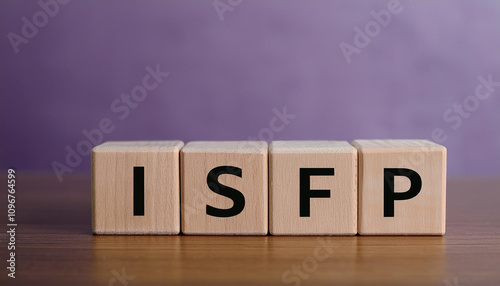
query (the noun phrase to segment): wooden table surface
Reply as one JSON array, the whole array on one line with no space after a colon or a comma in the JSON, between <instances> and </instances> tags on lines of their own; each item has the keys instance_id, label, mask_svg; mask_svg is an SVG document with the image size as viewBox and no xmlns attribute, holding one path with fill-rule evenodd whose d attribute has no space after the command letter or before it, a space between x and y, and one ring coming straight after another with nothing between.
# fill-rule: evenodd
<instances>
[{"instance_id":1,"label":"wooden table surface","mask_svg":"<svg viewBox=\"0 0 500 286\"><path fill-rule=\"evenodd\" d=\"M248 284L291 285L494 285L500 285L500 178L462 178L449 180L447 198L447 234L443 237L284 237L158 236L95 236L91 234L90 176L69 176L60 184L53 175L25 175L17 173L17 279L7 278L7 236L5 230L0 235L0 252L2 263L1 285L168 285L187 284L244 285ZM7 191L0 202L0 213L4 218L4 230L7 219ZM6 186L6 177L1 180Z\"/></svg>"}]
</instances>

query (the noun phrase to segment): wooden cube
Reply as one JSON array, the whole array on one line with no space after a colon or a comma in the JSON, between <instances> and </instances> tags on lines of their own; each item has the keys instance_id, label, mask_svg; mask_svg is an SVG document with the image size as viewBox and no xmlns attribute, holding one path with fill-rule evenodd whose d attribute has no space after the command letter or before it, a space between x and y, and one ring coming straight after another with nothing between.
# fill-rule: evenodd
<instances>
[{"instance_id":1,"label":"wooden cube","mask_svg":"<svg viewBox=\"0 0 500 286\"><path fill-rule=\"evenodd\" d=\"M442 146L426 140L356 140L352 143L359 151L359 180L358 233L362 235L443 235L445 231L446 189L446 148Z\"/></svg>"},{"instance_id":2,"label":"wooden cube","mask_svg":"<svg viewBox=\"0 0 500 286\"><path fill-rule=\"evenodd\" d=\"M266 142L260 141L233 141L229 142L189 142L181 151L181 218L182 232L186 234L209 235L266 235L268 230L268 147Z\"/></svg>"},{"instance_id":3,"label":"wooden cube","mask_svg":"<svg viewBox=\"0 0 500 286\"><path fill-rule=\"evenodd\" d=\"M128 142L107 142L94 148L92 152L92 192L93 230L94 234L178 234L180 230L179 152L184 144L180 141L132 141Z\"/></svg>"},{"instance_id":4,"label":"wooden cube","mask_svg":"<svg viewBox=\"0 0 500 286\"><path fill-rule=\"evenodd\" d=\"M357 231L357 149L345 141L275 141L270 144L269 182L269 197L270 203L269 212L270 220L269 227L271 235L355 235Z\"/></svg>"}]
</instances>

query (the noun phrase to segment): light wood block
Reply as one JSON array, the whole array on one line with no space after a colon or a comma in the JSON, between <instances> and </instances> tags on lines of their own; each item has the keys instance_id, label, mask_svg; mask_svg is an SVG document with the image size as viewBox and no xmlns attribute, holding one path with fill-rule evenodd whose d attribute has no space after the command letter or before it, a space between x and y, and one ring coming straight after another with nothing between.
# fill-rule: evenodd
<instances>
[{"instance_id":1,"label":"light wood block","mask_svg":"<svg viewBox=\"0 0 500 286\"><path fill-rule=\"evenodd\" d=\"M266 142L260 141L200 142L189 142L181 151L181 205L182 213L181 218L182 232L186 234L213 235L266 235L268 230L268 147ZM242 208L242 197L245 203Z\"/></svg>"},{"instance_id":2,"label":"light wood block","mask_svg":"<svg viewBox=\"0 0 500 286\"><path fill-rule=\"evenodd\" d=\"M98 234L178 234L180 230L179 152L184 144L180 141L131 141L127 142L107 142L94 148L92 152L92 191L93 233Z\"/></svg>"},{"instance_id":3,"label":"light wood block","mask_svg":"<svg viewBox=\"0 0 500 286\"><path fill-rule=\"evenodd\" d=\"M446 191L446 148L430 141L424 140L356 140L351 143L359 150L359 179L358 234L363 235L443 235L445 231Z\"/></svg>"},{"instance_id":4,"label":"light wood block","mask_svg":"<svg viewBox=\"0 0 500 286\"><path fill-rule=\"evenodd\" d=\"M270 202L269 213L270 218L269 227L271 235L355 235L357 231L357 149L345 141L275 141L270 144L269 182L269 198Z\"/></svg>"}]
</instances>

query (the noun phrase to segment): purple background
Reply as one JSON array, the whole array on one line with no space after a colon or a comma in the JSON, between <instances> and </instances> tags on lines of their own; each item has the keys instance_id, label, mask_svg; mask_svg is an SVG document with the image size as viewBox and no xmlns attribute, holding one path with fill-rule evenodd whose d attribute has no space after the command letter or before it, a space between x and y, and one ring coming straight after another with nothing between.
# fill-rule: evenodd
<instances>
[{"instance_id":1,"label":"purple background","mask_svg":"<svg viewBox=\"0 0 500 286\"><path fill-rule=\"evenodd\" d=\"M339 47L341 41L353 45L354 27L363 27L373 19L369 12L386 9L387 1L291 1L247 1L224 14L224 21L220 20L211 1L83 2L77 1L61 6L59 12L26 44L21 44L17 55L9 42L8 33L21 34L22 17L32 18L41 8L35 1L2 1L0 5L0 89L1 133L0 159L2 169L12 166L24 171L51 171L53 161L65 163L66 145L74 148L83 139L82 130L96 128L102 118L110 118L115 126L114 132L105 135L105 140L148 140L152 139L209 140L244 140L262 133L274 116L272 109L286 109L297 116L282 131L273 133L273 139L325 139L348 140L360 138L431 138L434 128L442 128L447 134L449 175L498 175L500 171L500 87L454 130L443 118L444 112L473 94L480 75L500 81L500 4L496 2L402 2L403 12L393 16L390 23L348 64ZM110 108L111 102L141 83L146 72L145 67L158 65L171 75L122 121ZM73 169L77 172L90 172L90 157L85 155L83 162Z\"/></svg>"}]
</instances>

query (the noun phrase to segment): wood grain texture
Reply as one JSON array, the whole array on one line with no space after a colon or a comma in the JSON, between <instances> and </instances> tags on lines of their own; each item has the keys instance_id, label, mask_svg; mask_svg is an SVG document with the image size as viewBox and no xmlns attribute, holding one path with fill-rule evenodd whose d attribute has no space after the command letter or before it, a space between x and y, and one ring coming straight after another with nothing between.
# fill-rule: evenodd
<instances>
[{"instance_id":1,"label":"wood grain texture","mask_svg":"<svg viewBox=\"0 0 500 286\"><path fill-rule=\"evenodd\" d=\"M33 176L19 169L16 176L18 228L16 256L18 263L16 280L7 277L5 268L0 277L0 285L115 285L283 285L304 285L439 285L443 286L464 285L500 285L500 209L498 205L500 198L500 178L453 178L448 180L447 231L446 236L360 236L324 237L304 236L300 237L276 236L94 236L91 229L91 178L85 175L65 175L63 183L59 182L54 174ZM7 196L0 196L0 214L7 214ZM123 271L132 278L123 284L115 277ZM0 234L0 245L7 246L8 238L5 229ZM6 247L1 247L0 259L7 259ZM322 248L321 238L330 245L329 250ZM294 274L295 269L301 271L303 279ZM8 183L4 174L0 179L3 185ZM314 262L316 251L320 258ZM295 282L285 283L293 278Z\"/></svg>"},{"instance_id":2,"label":"wood grain texture","mask_svg":"<svg viewBox=\"0 0 500 286\"><path fill-rule=\"evenodd\" d=\"M445 234L446 194L446 147L426 140L355 140L352 144L359 150L359 179L358 234L363 235L441 235ZM415 197L405 200L398 200L394 202L394 217L384 216L384 179L384 168L403 168L413 170L420 175L422 186L420 192ZM410 187L410 180L403 176L396 176L394 180L394 192L399 193L408 191Z\"/></svg>"},{"instance_id":3,"label":"wood grain texture","mask_svg":"<svg viewBox=\"0 0 500 286\"><path fill-rule=\"evenodd\" d=\"M182 141L129 141L127 142L107 142L94 148L92 152L92 169L93 179L92 183L93 229L94 234L178 234L180 230L179 161L179 152L183 145ZM133 211L134 199L134 177L133 170L135 166L144 166L144 216L135 216Z\"/></svg>"},{"instance_id":4,"label":"wood grain texture","mask_svg":"<svg viewBox=\"0 0 500 286\"><path fill-rule=\"evenodd\" d=\"M357 149L345 141L275 141L270 144L269 177L269 230L272 235L356 235L357 228ZM300 216L300 168L324 168L333 169L334 174L326 176L311 176L309 186L311 190L329 190L329 198L310 198L310 212L308 217Z\"/></svg>"},{"instance_id":5,"label":"wood grain texture","mask_svg":"<svg viewBox=\"0 0 500 286\"><path fill-rule=\"evenodd\" d=\"M266 142L260 141L244 141L200 142L189 142L181 151L181 214L182 233L186 234L225 235L266 235L268 231L268 147ZM212 191L207 184L207 176L212 169L222 166L227 166L240 168L242 173L241 177L229 174L223 174L217 178L219 183L237 190L245 196L245 205L241 213L230 217L217 217L206 214L207 205L220 209L231 209L234 204L232 199Z\"/></svg>"}]
</instances>

